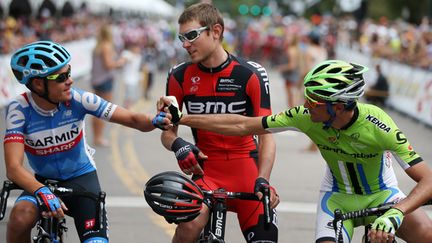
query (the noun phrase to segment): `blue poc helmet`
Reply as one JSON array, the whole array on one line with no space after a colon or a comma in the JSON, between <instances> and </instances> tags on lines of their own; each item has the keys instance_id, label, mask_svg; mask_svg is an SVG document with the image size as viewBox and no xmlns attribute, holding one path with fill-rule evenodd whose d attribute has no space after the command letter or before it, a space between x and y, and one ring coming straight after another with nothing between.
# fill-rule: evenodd
<instances>
[{"instance_id":1,"label":"blue poc helmet","mask_svg":"<svg viewBox=\"0 0 432 243\"><path fill-rule=\"evenodd\" d=\"M13 72L19 83L27 85L30 80L37 77L42 78L47 76L57 71L67 64L71 60L71 56L67 50L61 45L57 43L49 41L37 41L24 46L16 51L11 58L11 67Z\"/></svg>"}]
</instances>

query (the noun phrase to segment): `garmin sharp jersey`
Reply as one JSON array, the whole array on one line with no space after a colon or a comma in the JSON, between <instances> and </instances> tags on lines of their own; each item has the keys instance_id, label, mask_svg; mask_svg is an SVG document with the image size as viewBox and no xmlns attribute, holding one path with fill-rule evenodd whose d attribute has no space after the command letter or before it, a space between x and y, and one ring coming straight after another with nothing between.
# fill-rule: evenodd
<instances>
[{"instance_id":1,"label":"garmin sharp jersey","mask_svg":"<svg viewBox=\"0 0 432 243\"><path fill-rule=\"evenodd\" d=\"M381 109L372 105L358 103L352 120L348 127L340 130L332 128L325 130L322 123L314 123L310 118L308 110L302 106L292 108L276 115L268 116L263 118L263 127L267 130L273 132L290 129L299 130L309 136L318 147L328 166L321 190L332 191L354 194L371 194L397 185L397 181L392 167L390 151L404 170L417 163L422 161L421 157L415 152L406 137L398 128L392 119Z\"/></svg>"},{"instance_id":2,"label":"garmin sharp jersey","mask_svg":"<svg viewBox=\"0 0 432 243\"><path fill-rule=\"evenodd\" d=\"M207 68L200 64L186 63L181 64L175 67L171 70L168 78L166 95L172 95L176 97L181 111L184 102L188 114L213 114L228 113L239 114L249 116L271 115L269 85L267 71L260 65L253 62L247 62L229 54L228 59L218 67L214 68ZM192 129L196 144L203 152L211 158L222 159L235 158L256 157L257 148L256 143L252 136L227 136L199 129Z\"/></svg>"},{"instance_id":3,"label":"garmin sharp jersey","mask_svg":"<svg viewBox=\"0 0 432 243\"><path fill-rule=\"evenodd\" d=\"M62 103L55 109L50 111L46 111L37 106L32 97L30 92L24 93L11 102L7 107L6 120L6 130L4 143L16 142L25 144L25 152L31 167L38 175L48 178L63 180L76 177L96 169L91 153L92 149L87 145L84 134L84 118L86 114L91 114L102 119L109 120L117 106L106 101L92 93L71 88L72 98L68 103Z\"/></svg>"}]
</instances>

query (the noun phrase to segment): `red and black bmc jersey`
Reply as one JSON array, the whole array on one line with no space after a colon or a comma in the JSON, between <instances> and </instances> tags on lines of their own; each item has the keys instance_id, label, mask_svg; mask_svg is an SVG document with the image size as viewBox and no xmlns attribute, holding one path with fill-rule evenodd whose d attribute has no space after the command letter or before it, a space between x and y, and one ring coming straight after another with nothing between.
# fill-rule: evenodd
<instances>
[{"instance_id":1,"label":"red and black bmc jersey","mask_svg":"<svg viewBox=\"0 0 432 243\"><path fill-rule=\"evenodd\" d=\"M238 58L230 54L228 59L218 67L214 68L207 68L200 64L194 64L190 62L177 65L171 69L168 77L166 95L172 95L176 97L179 103L180 109L185 105L188 114L215 114L228 113L239 114L249 116L262 116L271 114L271 109L269 87L269 80L266 70L260 64ZM211 159L230 159L250 157L257 157L257 145L253 136L227 136L199 129L192 129L193 135L197 146Z\"/></svg>"}]
</instances>

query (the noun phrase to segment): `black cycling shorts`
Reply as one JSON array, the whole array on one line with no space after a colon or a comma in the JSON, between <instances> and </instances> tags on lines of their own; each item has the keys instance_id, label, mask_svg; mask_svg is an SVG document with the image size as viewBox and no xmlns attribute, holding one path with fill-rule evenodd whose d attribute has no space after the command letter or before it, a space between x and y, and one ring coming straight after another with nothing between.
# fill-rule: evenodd
<instances>
[{"instance_id":1,"label":"black cycling shorts","mask_svg":"<svg viewBox=\"0 0 432 243\"><path fill-rule=\"evenodd\" d=\"M108 239L107 232L107 216L105 208L103 210L103 228L97 231L93 230L95 226L96 218L96 202L86 197L63 196L65 197L60 197L68 209L65 214L73 218L81 243L90 238L97 237ZM76 191L86 191L91 192L97 195L101 190L98 178L96 171L88 173L68 180L58 182L58 186L63 187L70 188ZM17 201L22 197L28 198L33 197L34 198L33 194L24 191L19 197ZM47 178L36 175L35 176L39 182L44 183Z\"/></svg>"}]
</instances>

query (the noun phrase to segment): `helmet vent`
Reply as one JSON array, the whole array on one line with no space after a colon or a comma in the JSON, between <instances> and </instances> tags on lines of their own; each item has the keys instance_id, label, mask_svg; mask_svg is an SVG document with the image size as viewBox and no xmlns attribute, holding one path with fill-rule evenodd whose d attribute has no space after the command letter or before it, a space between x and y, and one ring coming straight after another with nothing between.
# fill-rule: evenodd
<instances>
[{"instance_id":1,"label":"helmet vent","mask_svg":"<svg viewBox=\"0 0 432 243\"><path fill-rule=\"evenodd\" d=\"M24 67L26 66L29 60L29 57L27 56L22 56L22 58L21 56L17 62L18 65Z\"/></svg>"},{"instance_id":2,"label":"helmet vent","mask_svg":"<svg viewBox=\"0 0 432 243\"><path fill-rule=\"evenodd\" d=\"M15 53L14 56L17 56L24 52L27 52L28 50L28 48L24 48L26 49L22 49L22 50Z\"/></svg>"},{"instance_id":3,"label":"helmet vent","mask_svg":"<svg viewBox=\"0 0 432 243\"><path fill-rule=\"evenodd\" d=\"M43 51L49 53L53 52L51 51L53 50L47 49L49 48L39 47L35 47L35 50Z\"/></svg>"},{"instance_id":4,"label":"helmet vent","mask_svg":"<svg viewBox=\"0 0 432 243\"><path fill-rule=\"evenodd\" d=\"M310 87L317 86L321 85L321 84L315 81L312 81L305 83L305 87Z\"/></svg>"},{"instance_id":5,"label":"helmet vent","mask_svg":"<svg viewBox=\"0 0 432 243\"><path fill-rule=\"evenodd\" d=\"M329 66L329 64L325 64L327 65L322 65L314 70L313 74L315 74L319 72Z\"/></svg>"},{"instance_id":6,"label":"helmet vent","mask_svg":"<svg viewBox=\"0 0 432 243\"><path fill-rule=\"evenodd\" d=\"M323 90L317 90L315 91L314 92L314 93L327 97L331 96L333 93L334 92L331 92Z\"/></svg>"},{"instance_id":7,"label":"helmet vent","mask_svg":"<svg viewBox=\"0 0 432 243\"><path fill-rule=\"evenodd\" d=\"M62 54L62 55L67 57L68 56L65 52L65 51L60 48L56 46L53 46L54 50L55 49ZM63 63L64 58L58 58L62 60Z\"/></svg>"},{"instance_id":8,"label":"helmet vent","mask_svg":"<svg viewBox=\"0 0 432 243\"><path fill-rule=\"evenodd\" d=\"M42 55L35 55L35 58L42 60L45 64L46 65L49 67L53 67L57 65L58 64L54 62L51 58L47 58L46 56ZM40 68L41 71L44 68Z\"/></svg>"},{"instance_id":9,"label":"helmet vent","mask_svg":"<svg viewBox=\"0 0 432 243\"><path fill-rule=\"evenodd\" d=\"M342 69L338 67L339 68L334 68L330 69L327 73L339 73Z\"/></svg>"},{"instance_id":10,"label":"helmet vent","mask_svg":"<svg viewBox=\"0 0 432 243\"><path fill-rule=\"evenodd\" d=\"M39 70L43 70L43 69L42 65L35 63L31 64L30 67L32 69Z\"/></svg>"},{"instance_id":11,"label":"helmet vent","mask_svg":"<svg viewBox=\"0 0 432 243\"><path fill-rule=\"evenodd\" d=\"M57 53L54 54L54 56L59 60L61 61L59 62L64 62L64 58L62 57Z\"/></svg>"}]
</instances>

